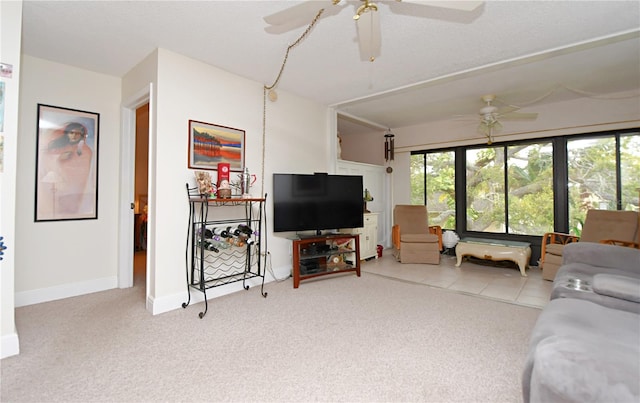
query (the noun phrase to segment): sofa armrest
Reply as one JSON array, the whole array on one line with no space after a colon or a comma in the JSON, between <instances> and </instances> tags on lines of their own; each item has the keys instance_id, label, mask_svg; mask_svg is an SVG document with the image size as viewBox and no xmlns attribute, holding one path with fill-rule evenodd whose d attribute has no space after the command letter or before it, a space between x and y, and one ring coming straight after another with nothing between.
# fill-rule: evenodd
<instances>
[{"instance_id":1,"label":"sofa armrest","mask_svg":"<svg viewBox=\"0 0 640 403\"><path fill-rule=\"evenodd\" d=\"M602 240L598 243L613 245L628 247L639 249L640 249L640 243L633 242L629 241L616 240L612 239L608 239L606 240Z\"/></svg>"},{"instance_id":2,"label":"sofa armrest","mask_svg":"<svg viewBox=\"0 0 640 403\"><path fill-rule=\"evenodd\" d=\"M570 234L554 232L548 232L543 235L541 246L541 252L540 259L539 263L540 267L543 267L546 253L546 249L548 244L559 244L564 245L575 242L579 242L579 237Z\"/></svg>"},{"instance_id":3,"label":"sofa armrest","mask_svg":"<svg viewBox=\"0 0 640 403\"><path fill-rule=\"evenodd\" d=\"M592 287L594 292L598 294L608 296L633 302L640 303L640 278L635 278L626 276L602 273L594 275Z\"/></svg>"},{"instance_id":4,"label":"sofa armrest","mask_svg":"<svg viewBox=\"0 0 640 403\"><path fill-rule=\"evenodd\" d=\"M640 249L624 247L599 243L583 242L578 242L565 245L563 253L563 264L574 263L581 263L606 268L622 268L626 270L635 270L640 273Z\"/></svg>"},{"instance_id":5,"label":"sofa armrest","mask_svg":"<svg viewBox=\"0 0 640 403\"><path fill-rule=\"evenodd\" d=\"M442 237L442 230L441 226L436 226L438 225L434 226L429 226L429 233L433 234L438 236L439 250L441 250L441 252L443 248Z\"/></svg>"},{"instance_id":6,"label":"sofa armrest","mask_svg":"<svg viewBox=\"0 0 640 403\"><path fill-rule=\"evenodd\" d=\"M392 230L392 243L395 249L398 250L400 249L400 226L398 225L393 225Z\"/></svg>"}]
</instances>

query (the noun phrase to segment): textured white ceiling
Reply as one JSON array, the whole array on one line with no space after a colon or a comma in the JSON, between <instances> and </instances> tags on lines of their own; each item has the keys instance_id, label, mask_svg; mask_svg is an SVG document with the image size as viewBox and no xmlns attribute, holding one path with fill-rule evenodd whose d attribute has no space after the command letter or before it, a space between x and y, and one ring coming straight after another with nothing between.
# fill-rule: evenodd
<instances>
[{"instance_id":1,"label":"textured white ceiling","mask_svg":"<svg viewBox=\"0 0 640 403\"><path fill-rule=\"evenodd\" d=\"M331 0L316 1L318 8L326 7L327 11L305 40L292 50L278 88L309 98L387 127L397 127L427 119L445 119L455 114L475 113L481 105L479 98L486 93L495 93L512 103L528 101L533 96L561 84L585 91L608 92L640 88L640 1L488 1L471 14L391 1L378 1L382 32L382 55L373 63L360 61L351 3L341 9L332 9ZM269 33L263 17L302 2L296 1L23 1L23 53L115 76L122 76L156 48L164 48L268 85L275 80L287 47L299 37L305 27L278 34ZM388 100L379 95L398 88L404 89ZM419 82L420 94L405 89ZM573 47L584 42L594 42L592 46ZM368 104L359 101L376 94ZM611 36L613 41L600 41Z\"/></svg>"}]
</instances>

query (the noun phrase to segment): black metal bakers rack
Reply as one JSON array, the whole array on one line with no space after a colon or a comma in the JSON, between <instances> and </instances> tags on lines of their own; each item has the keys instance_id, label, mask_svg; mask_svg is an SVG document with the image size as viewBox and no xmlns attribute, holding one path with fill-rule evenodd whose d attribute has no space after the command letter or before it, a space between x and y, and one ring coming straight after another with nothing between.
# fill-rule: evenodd
<instances>
[{"instance_id":1,"label":"black metal bakers rack","mask_svg":"<svg viewBox=\"0 0 640 403\"><path fill-rule=\"evenodd\" d=\"M205 308L198 316L202 319L208 310L207 290L213 288L241 281L244 289L249 290L248 280L256 277L261 278L261 296L267 297L264 287L264 282L267 258L266 249L266 235L264 249L262 239L264 235L262 231L266 198L246 198L236 197L221 199L208 197L199 193L198 187L190 187L187 182L186 187L189 204L189 221L186 246L186 273L188 300L181 305L184 309L190 304L192 290L203 292ZM209 218L210 210L219 207L234 207L231 218Z\"/></svg>"}]
</instances>

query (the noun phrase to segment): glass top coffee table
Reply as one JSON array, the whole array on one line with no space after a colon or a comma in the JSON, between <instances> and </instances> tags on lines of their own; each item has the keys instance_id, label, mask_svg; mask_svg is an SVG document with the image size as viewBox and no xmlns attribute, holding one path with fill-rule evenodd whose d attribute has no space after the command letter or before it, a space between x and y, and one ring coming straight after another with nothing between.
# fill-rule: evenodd
<instances>
[{"instance_id":1,"label":"glass top coffee table","mask_svg":"<svg viewBox=\"0 0 640 403\"><path fill-rule=\"evenodd\" d=\"M508 260L517 263L520 270L521 275L527 277L526 271L531 254L530 244L526 242L509 241L479 238L465 237L460 240L456 246L456 256L457 260L456 267L459 267L464 256L472 256L481 259L496 261Z\"/></svg>"}]
</instances>

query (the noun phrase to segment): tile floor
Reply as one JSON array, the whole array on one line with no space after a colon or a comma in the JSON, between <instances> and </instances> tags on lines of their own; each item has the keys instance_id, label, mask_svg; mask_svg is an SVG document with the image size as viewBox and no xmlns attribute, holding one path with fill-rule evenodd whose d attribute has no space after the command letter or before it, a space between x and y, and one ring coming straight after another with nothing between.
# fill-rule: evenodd
<instances>
[{"instance_id":1,"label":"tile floor","mask_svg":"<svg viewBox=\"0 0 640 403\"><path fill-rule=\"evenodd\" d=\"M396 261L392 254L391 250L385 250L381 258L363 262L361 269L365 272L393 278L405 281L416 282L457 292L474 295L530 307L543 308L549 300L553 282L542 280L541 271L537 266L526 269L527 277L522 277L516 265L509 262L502 262L496 266L489 264L477 264L465 258L459 267L455 267L456 260L455 256L442 255L440 265L416 264L402 264Z\"/></svg>"}]
</instances>

